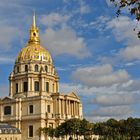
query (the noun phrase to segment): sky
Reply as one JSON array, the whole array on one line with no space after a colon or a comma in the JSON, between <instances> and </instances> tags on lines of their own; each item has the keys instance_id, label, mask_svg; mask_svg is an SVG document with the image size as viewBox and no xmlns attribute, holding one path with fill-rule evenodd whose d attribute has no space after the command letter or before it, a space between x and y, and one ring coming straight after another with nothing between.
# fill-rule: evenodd
<instances>
[{"instance_id":1,"label":"sky","mask_svg":"<svg viewBox=\"0 0 140 140\"><path fill-rule=\"evenodd\" d=\"M83 106L84 117L89 120L94 122L99 121L104 121L110 118L121 119L125 119L129 117L140 117L140 45L140 39L137 38L137 31L140 30L140 25L133 16L130 16L128 10L124 9L123 13L117 18L115 13L117 8L107 0L29 0L4 0L0 0L0 96L3 97L8 96L9 90L9 83L8 79L9 75L12 71L16 58L21 49L26 46L28 39L30 26L31 26L33 11L36 11L36 21L39 28L41 41L42 46L43 46L50 51L53 58L55 67L60 78L60 92L67 93L72 92L76 92L81 99Z\"/></svg>"}]
</instances>

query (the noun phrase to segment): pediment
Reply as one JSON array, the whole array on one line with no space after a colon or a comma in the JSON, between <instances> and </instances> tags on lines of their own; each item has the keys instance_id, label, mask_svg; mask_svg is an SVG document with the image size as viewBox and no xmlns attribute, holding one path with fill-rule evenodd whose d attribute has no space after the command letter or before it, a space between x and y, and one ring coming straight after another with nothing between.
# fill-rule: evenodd
<instances>
[{"instance_id":1,"label":"pediment","mask_svg":"<svg viewBox=\"0 0 140 140\"><path fill-rule=\"evenodd\" d=\"M1 100L3 101L9 101L13 100L9 97L6 97Z\"/></svg>"},{"instance_id":2,"label":"pediment","mask_svg":"<svg viewBox=\"0 0 140 140\"><path fill-rule=\"evenodd\" d=\"M79 99L79 97L75 94L77 93L72 92L68 94L68 96Z\"/></svg>"}]
</instances>

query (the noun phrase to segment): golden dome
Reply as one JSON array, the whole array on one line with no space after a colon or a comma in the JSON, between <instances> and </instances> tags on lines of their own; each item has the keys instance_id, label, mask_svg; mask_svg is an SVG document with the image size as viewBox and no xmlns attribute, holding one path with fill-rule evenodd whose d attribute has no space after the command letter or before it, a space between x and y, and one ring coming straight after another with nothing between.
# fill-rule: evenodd
<instances>
[{"instance_id":1,"label":"golden dome","mask_svg":"<svg viewBox=\"0 0 140 140\"><path fill-rule=\"evenodd\" d=\"M52 60L52 59L50 54L46 49L42 47L38 44L28 44L27 46L22 49L18 56L16 60L16 62L23 62L33 60L43 61L50 62L51 64Z\"/></svg>"},{"instance_id":2,"label":"golden dome","mask_svg":"<svg viewBox=\"0 0 140 140\"><path fill-rule=\"evenodd\" d=\"M35 13L33 16L33 20L32 25L30 31L30 35L29 40L27 46L22 49L19 54L16 60L16 62L22 62L34 60L44 61L52 63L52 59L50 54L49 51L44 48L40 45L39 33L38 29L36 25L35 18Z\"/></svg>"}]
</instances>

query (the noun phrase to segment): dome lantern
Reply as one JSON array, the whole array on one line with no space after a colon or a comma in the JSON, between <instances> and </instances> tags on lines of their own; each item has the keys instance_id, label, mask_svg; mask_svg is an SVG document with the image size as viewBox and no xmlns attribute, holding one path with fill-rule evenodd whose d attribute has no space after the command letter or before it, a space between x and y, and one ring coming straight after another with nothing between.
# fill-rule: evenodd
<instances>
[{"instance_id":1,"label":"dome lantern","mask_svg":"<svg viewBox=\"0 0 140 140\"><path fill-rule=\"evenodd\" d=\"M36 27L36 22L35 13L34 13L32 21L32 25L30 29L30 34L28 43L31 44L40 44L39 31L37 25Z\"/></svg>"},{"instance_id":2,"label":"dome lantern","mask_svg":"<svg viewBox=\"0 0 140 140\"><path fill-rule=\"evenodd\" d=\"M37 26L36 25L35 12L32 19L32 24L30 30L30 34L29 39L27 45L23 48L22 49L18 55L16 61L17 62L23 62L35 60L36 61L43 61L48 63L52 63L52 58L50 52L48 50L41 46L40 41L39 34L39 30Z\"/></svg>"}]
</instances>

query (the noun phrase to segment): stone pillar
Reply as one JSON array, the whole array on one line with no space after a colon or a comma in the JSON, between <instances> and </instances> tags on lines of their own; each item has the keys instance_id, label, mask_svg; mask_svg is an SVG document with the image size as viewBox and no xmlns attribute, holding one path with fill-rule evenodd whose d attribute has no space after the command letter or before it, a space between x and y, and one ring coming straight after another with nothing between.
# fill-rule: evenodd
<instances>
[{"instance_id":1,"label":"stone pillar","mask_svg":"<svg viewBox=\"0 0 140 140\"><path fill-rule=\"evenodd\" d=\"M80 106L78 101L78 117L80 113L80 108L79 110Z\"/></svg>"},{"instance_id":2,"label":"stone pillar","mask_svg":"<svg viewBox=\"0 0 140 140\"><path fill-rule=\"evenodd\" d=\"M0 104L0 121L3 121L3 106L4 105Z\"/></svg>"},{"instance_id":3,"label":"stone pillar","mask_svg":"<svg viewBox=\"0 0 140 140\"><path fill-rule=\"evenodd\" d=\"M21 79L20 84L20 92L23 92L23 83Z\"/></svg>"},{"instance_id":4,"label":"stone pillar","mask_svg":"<svg viewBox=\"0 0 140 140\"><path fill-rule=\"evenodd\" d=\"M31 81L29 76L28 78L28 90L30 93L31 89Z\"/></svg>"},{"instance_id":5,"label":"stone pillar","mask_svg":"<svg viewBox=\"0 0 140 140\"><path fill-rule=\"evenodd\" d=\"M59 106L59 115L61 115L61 99L58 100Z\"/></svg>"},{"instance_id":6,"label":"stone pillar","mask_svg":"<svg viewBox=\"0 0 140 140\"><path fill-rule=\"evenodd\" d=\"M78 105L76 101L76 115L78 115Z\"/></svg>"},{"instance_id":7,"label":"stone pillar","mask_svg":"<svg viewBox=\"0 0 140 140\"><path fill-rule=\"evenodd\" d=\"M41 81L40 86L40 91L43 92L45 91L45 84L44 86L45 82L45 78L43 77L41 77L40 83Z\"/></svg>"},{"instance_id":8,"label":"stone pillar","mask_svg":"<svg viewBox=\"0 0 140 140\"><path fill-rule=\"evenodd\" d=\"M12 98L13 94L13 82L14 81L10 80L9 85L9 92L10 90L9 94Z\"/></svg>"},{"instance_id":9,"label":"stone pillar","mask_svg":"<svg viewBox=\"0 0 140 140\"><path fill-rule=\"evenodd\" d=\"M68 105L69 115L71 115L71 111L70 100L68 100Z\"/></svg>"}]
</instances>

